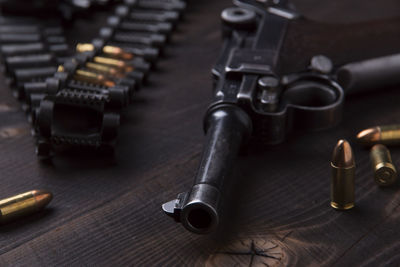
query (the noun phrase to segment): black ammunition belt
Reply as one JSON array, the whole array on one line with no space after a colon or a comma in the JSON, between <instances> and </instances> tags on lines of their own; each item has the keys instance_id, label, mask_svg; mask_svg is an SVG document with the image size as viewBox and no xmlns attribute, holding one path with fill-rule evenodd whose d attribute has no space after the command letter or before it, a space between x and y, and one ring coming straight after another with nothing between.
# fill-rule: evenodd
<instances>
[{"instance_id":1,"label":"black ammunition belt","mask_svg":"<svg viewBox=\"0 0 400 267\"><path fill-rule=\"evenodd\" d=\"M181 18L187 4L181 0L127 0L115 3L113 14L107 16L107 25L101 28L97 37L89 43L79 43L74 54L68 46L60 21L49 22L36 18L18 18L5 16L0 19L0 50L6 75L9 79L13 93L23 104L23 108L32 124L37 146L37 153L40 158L47 158L62 147L71 147L103 149L113 151L116 140L121 109L130 104L136 91L145 84L150 71L154 66L176 25Z\"/></svg>"}]
</instances>

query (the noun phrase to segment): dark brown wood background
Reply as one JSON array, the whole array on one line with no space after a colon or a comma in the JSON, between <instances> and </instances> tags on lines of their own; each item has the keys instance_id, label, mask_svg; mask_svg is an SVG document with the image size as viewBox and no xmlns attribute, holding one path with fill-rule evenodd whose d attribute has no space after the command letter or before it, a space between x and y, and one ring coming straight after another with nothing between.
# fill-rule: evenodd
<instances>
[{"instance_id":1,"label":"dark brown wood background","mask_svg":"<svg viewBox=\"0 0 400 267\"><path fill-rule=\"evenodd\" d=\"M0 228L0 265L35 266L120 266L124 265L145 266L264 266L381 266L400 266L400 185L385 189L378 188L373 181L368 151L354 144L355 134L361 129L379 124L400 123L400 89L396 88L346 98L343 123L334 129L315 133L299 133L290 137L285 143L260 150L250 149L232 167L232 177L236 182L236 186L229 196L232 204L219 231L213 235L201 236L190 233L162 213L161 204L174 198L177 193L190 189L198 164L203 142L202 116L212 98L210 69L216 60L221 45L219 15L221 10L230 5L230 0L191 0L189 4L185 20L179 27L156 70L150 78L150 84L137 94L135 102L124 112L116 154L114 159L89 154L57 156L52 164L42 164L36 159L34 142L30 134L30 128L19 106L2 78L0 97L0 198L31 190L43 188L53 191L55 197L47 209L42 212ZM290 27L282 58L285 71L289 72L304 69L311 55L323 53L331 57L336 66L353 60L400 52L400 18L381 19L344 25L324 24L304 21L296 22ZM352 142L357 164L356 191L356 208L346 212L337 212L329 207L330 159L332 150L337 140L345 138ZM400 148L391 148L392 156L396 165L400 164Z\"/></svg>"}]
</instances>

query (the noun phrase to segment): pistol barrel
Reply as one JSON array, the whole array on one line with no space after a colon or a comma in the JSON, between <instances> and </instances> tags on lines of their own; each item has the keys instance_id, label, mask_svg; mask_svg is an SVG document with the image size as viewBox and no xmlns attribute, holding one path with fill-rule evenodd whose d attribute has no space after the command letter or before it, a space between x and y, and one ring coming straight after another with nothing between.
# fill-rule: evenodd
<instances>
[{"instance_id":1,"label":"pistol barrel","mask_svg":"<svg viewBox=\"0 0 400 267\"><path fill-rule=\"evenodd\" d=\"M230 171L241 146L244 141L251 133L252 125L250 118L241 108L231 105L224 105L210 110L206 117L205 126L207 136L206 145L204 148L199 168L195 178L194 184L189 194L180 194L177 199L163 205L164 211L179 221L190 231L201 234L209 233L216 229L219 222L221 202L224 192L225 179Z\"/></svg>"}]
</instances>

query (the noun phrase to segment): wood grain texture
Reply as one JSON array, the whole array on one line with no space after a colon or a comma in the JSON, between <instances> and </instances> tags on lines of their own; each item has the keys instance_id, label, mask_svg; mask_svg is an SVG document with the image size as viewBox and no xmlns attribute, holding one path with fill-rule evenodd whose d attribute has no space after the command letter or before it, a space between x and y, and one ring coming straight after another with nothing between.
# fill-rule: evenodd
<instances>
[{"instance_id":1,"label":"wood grain texture","mask_svg":"<svg viewBox=\"0 0 400 267\"><path fill-rule=\"evenodd\" d=\"M218 233L208 236L193 235L162 213L160 204L173 198L190 187L198 165L203 143L202 117L211 99L211 79L210 70L218 55L220 46L219 12L231 1L189 1L189 7L185 22L180 25L156 70L150 77L150 84L137 94L136 100L123 114L115 158L100 157L96 155L63 155L56 158L52 165L40 164L36 158L29 126L22 111L1 78L0 103L0 198L37 188L46 188L54 193L54 199L48 208L42 212L0 228L0 266L275 266L400 266L399 248L400 222L400 185L384 189L375 186L369 159L369 151L354 144L355 134L361 129L380 124L399 123L400 111L398 106L400 95L397 88L347 98L343 122L336 128L321 132L292 134L285 143L261 149L251 147L239 157L230 177L236 183L228 197L229 205ZM353 60L397 51L400 46L400 19L384 20L345 26L323 25L309 22L297 23L290 27L287 42L283 50L283 71L288 72L304 69L311 55L321 53L329 55L337 65ZM357 164L356 193L356 208L346 212L339 212L329 208L330 159L333 147L339 138L345 138L352 142ZM391 148L393 162L400 167L400 148Z\"/></svg>"}]
</instances>

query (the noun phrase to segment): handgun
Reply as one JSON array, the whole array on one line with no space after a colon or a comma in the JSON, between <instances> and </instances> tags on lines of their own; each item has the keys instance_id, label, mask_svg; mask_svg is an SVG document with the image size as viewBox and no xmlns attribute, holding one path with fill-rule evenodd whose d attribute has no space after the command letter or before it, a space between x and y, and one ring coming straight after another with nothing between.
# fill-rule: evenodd
<instances>
[{"instance_id":1,"label":"handgun","mask_svg":"<svg viewBox=\"0 0 400 267\"><path fill-rule=\"evenodd\" d=\"M218 225L221 217L221 204L227 193L224 189L230 177L229 172L241 148L251 140L265 144L276 144L284 141L287 134L293 130L317 130L332 127L339 123L342 113L344 94L343 88L336 82L332 74L332 63L329 58L318 54L312 58L310 67L301 72L283 75L279 63L280 53L288 25L300 17L285 0L266 4L261 1L240 0L234 1L235 7L226 8L221 14L222 22L223 48L218 60L212 71L214 82L214 101L209 107L204 118L204 127L206 139L194 184L189 192L181 193L173 200L162 205L163 210L190 231L199 234L205 234L214 231Z\"/></svg>"}]
</instances>

